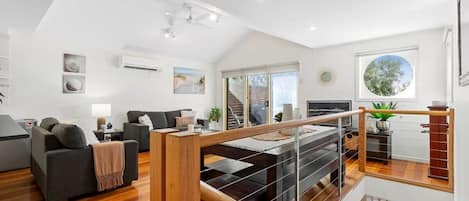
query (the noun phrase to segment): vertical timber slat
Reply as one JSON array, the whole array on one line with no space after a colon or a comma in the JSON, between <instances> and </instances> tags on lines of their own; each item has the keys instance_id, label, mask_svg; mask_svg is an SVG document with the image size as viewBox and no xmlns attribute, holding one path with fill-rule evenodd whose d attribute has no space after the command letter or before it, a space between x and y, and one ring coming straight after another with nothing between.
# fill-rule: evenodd
<instances>
[{"instance_id":1,"label":"vertical timber slat","mask_svg":"<svg viewBox=\"0 0 469 201\"><path fill-rule=\"evenodd\" d=\"M165 167L165 156L166 158L165 151L166 147L165 143L167 134L163 133L160 133L152 131L150 134L150 193L150 201L166 201L165 194L165 178L166 174Z\"/></svg>"},{"instance_id":2,"label":"vertical timber slat","mask_svg":"<svg viewBox=\"0 0 469 201\"><path fill-rule=\"evenodd\" d=\"M454 108L451 108L449 111L449 118L448 145L448 170L449 188L452 190L450 191L454 191L454 118L455 112Z\"/></svg>"},{"instance_id":3,"label":"vertical timber slat","mask_svg":"<svg viewBox=\"0 0 469 201\"><path fill-rule=\"evenodd\" d=\"M359 169L361 172L365 172L366 166L366 108L364 107L359 107L359 109L363 112L359 113Z\"/></svg>"},{"instance_id":4,"label":"vertical timber slat","mask_svg":"<svg viewBox=\"0 0 469 201\"><path fill-rule=\"evenodd\" d=\"M174 201L178 200L185 201L200 201L200 140L199 135L190 133L179 133L175 134L168 134L166 137L166 181L166 191L165 195L167 201Z\"/></svg>"}]
</instances>

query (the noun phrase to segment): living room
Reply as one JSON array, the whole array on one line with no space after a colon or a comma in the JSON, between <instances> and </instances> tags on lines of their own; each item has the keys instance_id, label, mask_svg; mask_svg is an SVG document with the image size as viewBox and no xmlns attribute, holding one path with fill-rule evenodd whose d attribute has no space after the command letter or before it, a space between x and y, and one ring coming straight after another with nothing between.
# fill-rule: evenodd
<instances>
[{"instance_id":1,"label":"living room","mask_svg":"<svg viewBox=\"0 0 469 201\"><path fill-rule=\"evenodd\" d=\"M35 119L39 128L44 119L52 117L64 124L77 125L86 139L86 146L109 138L133 141L128 146L125 141L124 149L132 149L132 156L125 159L137 166L126 186L100 193L93 191L56 199L111 200L154 200L150 194L157 191L151 184L152 167L160 167L151 155L151 137L153 133L174 132L166 129L176 127L180 131L201 129L221 136L245 132L236 140L256 139L254 128L269 130L296 120L299 124L313 124L314 118L324 118L310 113L322 104L342 103L348 108L345 112L361 111L341 117L334 126L350 123L350 133L355 132L353 139L373 139L360 131L362 121L367 121L366 132L383 130L368 116L391 114L386 130L394 132L385 144L393 148L384 164L361 155L360 149L369 152L363 142L357 143L357 154L343 161L350 163L341 180L360 177L356 182L346 184L338 200L361 200L364 194L391 200L407 200L411 194L423 200L462 200L469 195L462 190L467 184L463 154L466 150L464 116L469 108L464 78L465 73L459 50L464 48L464 27L465 17L463 7L458 8L458 0L433 0L425 3L416 1L363 2L304 2L286 3L263 1L233 3L228 1L141 0L137 1L84 0L42 1L20 0L0 3L0 68L0 87L0 113L17 120ZM48 183L29 167L2 169L0 185L0 200L55 200L38 183ZM444 106L448 121L448 141L444 151L455 150L445 160L446 175L435 179L426 169L432 167L431 133L434 125L428 118L444 114L431 111L427 108ZM364 78L372 62L395 62L399 56L401 79L392 83L392 92L375 93L368 84L371 78ZM229 173L238 177L255 174L248 168L257 164L244 159L251 156L236 158L215 154L219 150L201 145L200 181L204 182L205 173L213 169L220 171L214 164L245 166L244 172ZM399 171L410 168L393 169L397 159L416 172L423 163L424 178L406 181L359 172L357 163L362 160L369 161L368 166L390 170L392 176L403 177ZM300 197L306 200L332 200L318 195L335 185L314 183L320 193L309 192ZM2 140L0 156L7 162L12 147L8 140ZM278 196L265 198L270 193L262 191L257 200L281 200ZM142 115L151 123L150 129L129 124L143 124ZM228 193L235 200L247 200L251 198ZM40 157L35 151L33 133L32 162ZM179 123L187 115L192 117L191 123ZM49 188L51 195L62 190ZM456 111L455 120L451 121L451 111ZM221 187L211 186L222 192L227 183ZM291 193L285 193L283 199L288 200ZM282 139L266 139L277 143ZM384 108L373 105L383 102ZM29 189L31 193L22 193L23 189ZM227 140L216 144L230 144ZM360 119L362 114L367 116L366 120ZM296 141L290 133L289 140ZM326 178L334 178L332 173Z\"/></svg>"}]
</instances>

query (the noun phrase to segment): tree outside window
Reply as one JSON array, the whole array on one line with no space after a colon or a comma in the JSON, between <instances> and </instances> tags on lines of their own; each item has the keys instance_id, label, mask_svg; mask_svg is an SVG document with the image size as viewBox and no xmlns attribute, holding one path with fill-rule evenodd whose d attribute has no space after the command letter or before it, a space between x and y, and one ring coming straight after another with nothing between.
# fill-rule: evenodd
<instances>
[{"instance_id":1,"label":"tree outside window","mask_svg":"<svg viewBox=\"0 0 469 201\"><path fill-rule=\"evenodd\" d=\"M382 54L359 56L359 90L359 99L410 99L415 98L415 79L414 68L416 55L417 49L412 50Z\"/></svg>"}]
</instances>

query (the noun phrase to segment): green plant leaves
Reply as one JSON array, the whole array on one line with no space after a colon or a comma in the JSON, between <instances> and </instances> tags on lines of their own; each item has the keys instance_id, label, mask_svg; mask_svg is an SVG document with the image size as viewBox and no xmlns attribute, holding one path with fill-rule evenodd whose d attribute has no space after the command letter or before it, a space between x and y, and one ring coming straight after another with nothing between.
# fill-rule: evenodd
<instances>
[{"instance_id":1,"label":"green plant leaves","mask_svg":"<svg viewBox=\"0 0 469 201\"><path fill-rule=\"evenodd\" d=\"M209 116L209 120L219 122L219 121L221 117L221 109L217 107L215 107L211 109Z\"/></svg>"},{"instance_id":2,"label":"green plant leaves","mask_svg":"<svg viewBox=\"0 0 469 201\"><path fill-rule=\"evenodd\" d=\"M395 110L397 107L397 103L391 101L389 104L388 104L384 102L372 102L373 108L379 110ZM386 121L391 118L396 116L396 115L389 113L371 113L371 118L378 119L382 121Z\"/></svg>"}]
</instances>

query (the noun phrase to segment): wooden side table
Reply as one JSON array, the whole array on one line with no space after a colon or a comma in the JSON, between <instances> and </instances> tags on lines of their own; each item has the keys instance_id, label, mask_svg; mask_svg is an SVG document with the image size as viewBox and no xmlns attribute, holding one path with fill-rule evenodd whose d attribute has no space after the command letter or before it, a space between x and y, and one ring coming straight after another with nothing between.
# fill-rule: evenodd
<instances>
[{"instance_id":1,"label":"wooden side table","mask_svg":"<svg viewBox=\"0 0 469 201\"><path fill-rule=\"evenodd\" d=\"M107 134L111 134L111 140L114 141L122 141L123 139L123 134L124 134L123 130L119 129L108 129L104 130L95 130L93 131L96 136L97 137L99 141L104 141L104 135Z\"/></svg>"},{"instance_id":2,"label":"wooden side table","mask_svg":"<svg viewBox=\"0 0 469 201\"><path fill-rule=\"evenodd\" d=\"M367 159L377 160L382 161L386 164L387 164L388 160L392 158L392 135L393 131L384 132L380 131L376 133L368 132L367 133L367 144L366 148L367 152Z\"/></svg>"}]
</instances>

